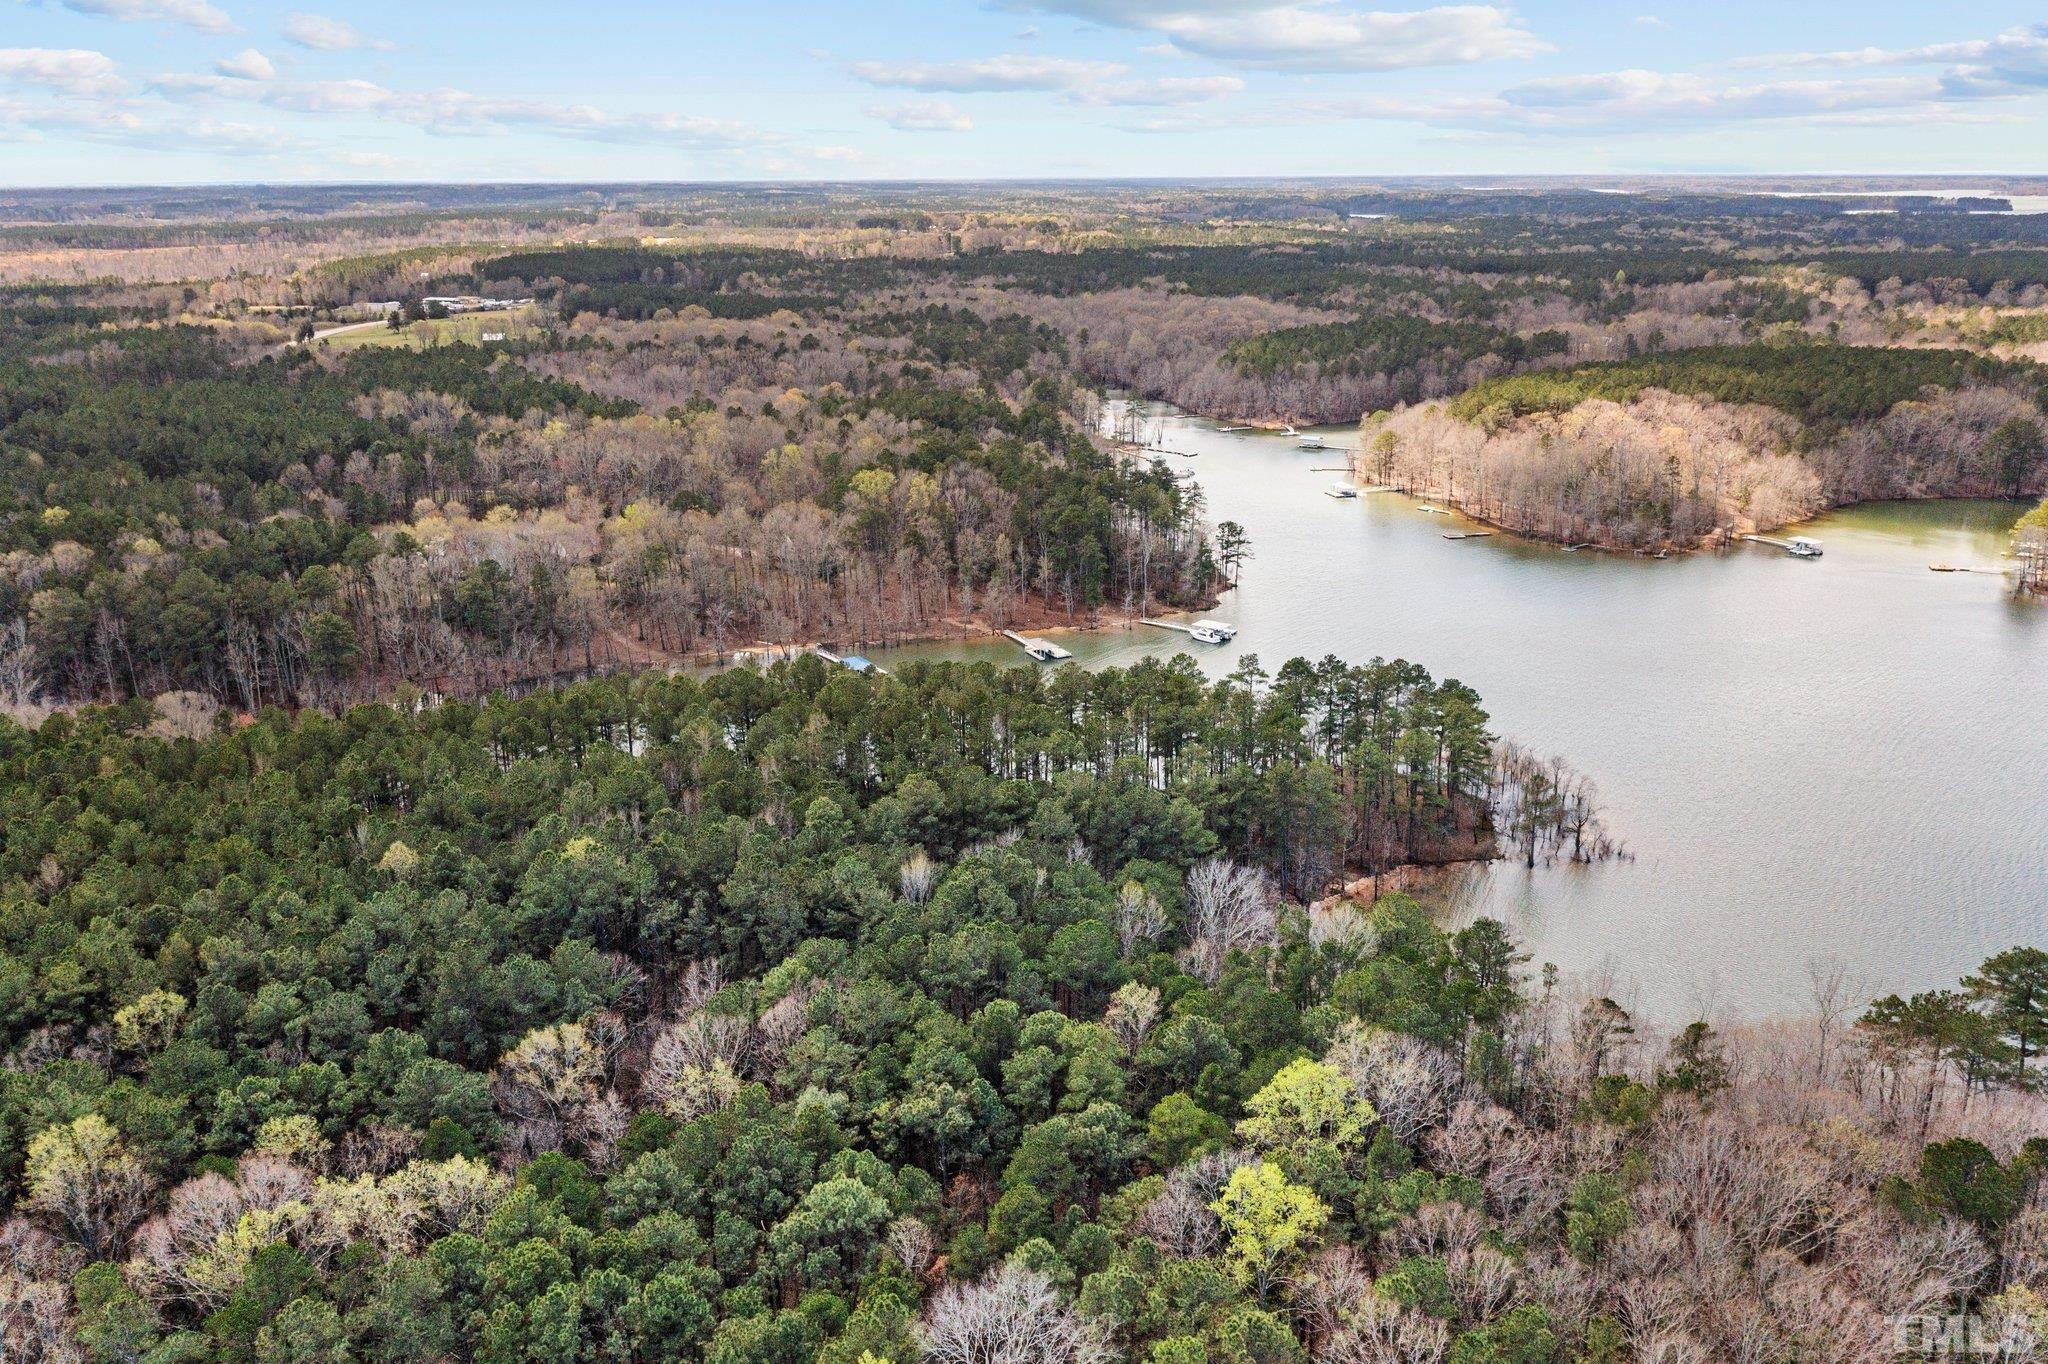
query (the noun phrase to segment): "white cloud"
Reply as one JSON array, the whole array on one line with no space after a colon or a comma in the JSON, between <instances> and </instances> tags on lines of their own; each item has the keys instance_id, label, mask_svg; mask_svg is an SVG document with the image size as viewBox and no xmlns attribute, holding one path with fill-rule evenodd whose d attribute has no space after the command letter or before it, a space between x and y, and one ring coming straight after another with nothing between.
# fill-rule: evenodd
<instances>
[{"instance_id":1,"label":"white cloud","mask_svg":"<svg viewBox=\"0 0 2048 1364\"><path fill-rule=\"evenodd\" d=\"M1779 121L1816 126L1874 126L1933 123L1984 123L2024 116L2039 105L2027 100L2048 92L2048 25L2006 31L1993 39L1896 50L1876 49L1774 56L1757 62L1782 69L1764 78L1739 78L1726 72L1672 72L1636 69L1564 75L1531 80L1495 92L1298 97L1220 114L1197 111L1164 113L1138 122L1133 132L1188 133L1251 125L1287 127L1347 122L1397 122L1427 126L1451 135L1625 136L1678 129Z\"/></svg>"},{"instance_id":2,"label":"white cloud","mask_svg":"<svg viewBox=\"0 0 2048 1364\"><path fill-rule=\"evenodd\" d=\"M1531 57L1554 49L1526 29L1510 10L1490 5L1451 5L1413 11L1392 12L1364 9L1330 0L1044 0L1009 0L1009 8L1040 10L1165 35L1177 51L1249 68L1306 72L1380 71Z\"/></svg>"},{"instance_id":3,"label":"white cloud","mask_svg":"<svg viewBox=\"0 0 2048 1364\"><path fill-rule=\"evenodd\" d=\"M1848 68L1890 66L1944 66L1944 79L1960 92L1981 94L2002 86L2013 92L2048 88L2048 23L2010 28L1989 39L1935 44L1899 49L1871 47L1833 51L1768 54L1740 60L1736 65L1753 68Z\"/></svg>"},{"instance_id":4,"label":"white cloud","mask_svg":"<svg viewBox=\"0 0 2048 1364\"><path fill-rule=\"evenodd\" d=\"M214 68L219 75L233 79L259 82L273 80L277 74L274 64L261 52L252 47L233 56L216 62Z\"/></svg>"},{"instance_id":5,"label":"white cloud","mask_svg":"<svg viewBox=\"0 0 2048 1364\"><path fill-rule=\"evenodd\" d=\"M1451 6L1405 13L1365 12L1308 4L1228 14L1187 13L1163 16L1150 24L1183 50L1223 62L1252 68L1306 72L1369 72L1531 57L1553 50L1504 9L1488 6Z\"/></svg>"},{"instance_id":6,"label":"white cloud","mask_svg":"<svg viewBox=\"0 0 2048 1364\"><path fill-rule=\"evenodd\" d=\"M1074 91L1068 96L1076 102L1097 105L1136 106L1185 106L1227 97L1243 90L1246 82L1234 76L1211 76L1207 77L1171 77L1155 79L1105 82Z\"/></svg>"},{"instance_id":7,"label":"white cloud","mask_svg":"<svg viewBox=\"0 0 2048 1364\"><path fill-rule=\"evenodd\" d=\"M313 13L297 12L289 16L281 31L286 40L299 46L322 51L340 51L371 47L384 48L387 44L370 40L352 25L344 21Z\"/></svg>"},{"instance_id":8,"label":"white cloud","mask_svg":"<svg viewBox=\"0 0 2048 1364\"><path fill-rule=\"evenodd\" d=\"M1500 97L1506 112L1536 125L1592 122L1605 125L1679 121L1698 122L1789 118L1903 107L1935 99L1941 94L1937 83L1929 78L1909 77L1878 80L1798 80L1729 85L1694 74L1627 70L1615 72L1543 79L1504 90Z\"/></svg>"},{"instance_id":9,"label":"white cloud","mask_svg":"<svg viewBox=\"0 0 2048 1364\"><path fill-rule=\"evenodd\" d=\"M1054 93L1075 104L1172 106L1199 103L1242 91L1245 82L1234 76L1130 78L1128 68L1119 63L1011 54L943 63L856 62L850 69L858 78L877 86L950 93L1031 92Z\"/></svg>"},{"instance_id":10,"label":"white cloud","mask_svg":"<svg viewBox=\"0 0 2048 1364\"><path fill-rule=\"evenodd\" d=\"M236 156L264 156L298 151L317 145L286 130L269 125L237 121L187 118L153 119L128 106L91 103L35 106L0 101L0 139L41 141L45 135L160 152Z\"/></svg>"},{"instance_id":11,"label":"white cloud","mask_svg":"<svg viewBox=\"0 0 2048 1364\"><path fill-rule=\"evenodd\" d=\"M350 148L330 150L324 154L327 161L343 168L361 170L395 171L402 165L400 159L388 153Z\"/></svg>"},{"instance_id":12,"label":"white cloud","mask_svg":"<svg viewBox=\"0 0 2048 1364\"><path fill-rule=\"evenodd\" d=\"M1493 115L1541 131L1591 131L1684 123L1704 124L1791 119L1844 124L1977 118L1968 106L2048 92L2048 24L2008 30L1991 39L1900 49L1869 48L1820 53L1791 53L1745 60L1736 66L1778 68L1780 78L1739 82L1696 74L1632 70L1536 80L1500 92ZM1914 66L1940 68L1916 72L1900 69ZM1791 75L1803 69L1831 74ZM1481 116L1469 109L1461 117Z\"/></svg>"},{"instance_id":13,"label":"white cloud","mask_svg":"<svg viewBox=\"0 0 2048 1364\"><path fill-rule=\"evenodd\" d=\"M124 22L157 22L193 28L205 32L222 33L235 31L235 24L226 13L202 0L62 0L64 7L78 13L105 17Z\"/></svg>"},{"instance_id":14,"label":"white cloud","mask_svg":"<svg viewBox=\"0 0 2048 1364\"><path fill-rule=\"evenodd\" d=\"M865 110L867 115L900 130L925 132L938 131L963 132L971 130L973 125L969 116L943 100L909 102L904 104L871 106Z\"/></svg>"},{"instance_id":15,"label":"white cloud","mask_svg":"<svg viewBox=\"0 0 2048 1364\"><path fill-rule=\"evenodd\" d=\"M125 88L114 61L101 52L84 49L0 48L0 78L17 84L47 88L75 96L96 97L117 93Z\"/></svg>"},{"instance_id":16,"label":"white cloud","mask_svg":"<svg viewBox=\"0 0 2048 1364\"><path fill-rule=\"evenodd\" d=\"M679 145L699 150L723 150L779 142L778 136L737 121L671 113L619 113L588 105L565 105L542 101L481 95L457 89L398 91L364 80L281 83L264 87L254 96L273 108L308 114L359 115L403 124L446 135L500 135L517 127L551 135L589 140Z\"/></svg>"},{"instance_id":17,"label":"white cloud","mask_svg":"<svg viewBox=\"0 0 2048 1364\"><path fill-rule=\"evenodd\" d=\"M1055 13L1118 27L1146 27L1164 16L1191 14L1234 14L1274 8L1272 0L1004 0L1004 8Z\"/></svg>"},{"instance_id":18,"label":"white cloud","mask_svg":"<svg viewBox=\"0 0 2048 1364\"><path fill-rule=\"evenodd\" d=\"M940 63L861 61L850 66L853 74L868 84L929 92L968 93L1003 91L1071 91L1123 74L1127 68L1115 63L1019 54L1007 54L993 57Z\"/></svg>"}]
</instances>

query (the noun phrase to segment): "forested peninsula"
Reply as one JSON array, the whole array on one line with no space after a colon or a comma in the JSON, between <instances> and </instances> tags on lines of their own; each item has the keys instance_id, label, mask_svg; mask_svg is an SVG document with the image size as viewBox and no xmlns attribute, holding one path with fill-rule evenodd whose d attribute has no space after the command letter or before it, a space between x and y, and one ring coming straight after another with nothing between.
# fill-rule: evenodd
<instances>
[{"instance_id":1,"label":"forested peninsula","mask_svg":"<svg viewBox=\"0 0 2048 1364\"><path fill-rule=\"evenodd\" d=\"M1862 1004L1819 975L1811 1023L1724 1036L1701 1020L1670 1034L1531 963L1491 919L1448 933L1408 897L1311 899L1340 858L1464 836L1490 798L1483 717L1458 690L1400 665L1309 668L1208 684L1185 662L1090 675L944 666L862 676L814 659L706 679L611 680L513 701L282 713L200 738L158 738L140 702L0 729L0 1047L0 1336L12 1356L48 1361L839 1362L1554 1364L1819 1352L1844 1362L1888 1359L1896 1317L1971 1300L1999 1330L2040 1318L2048 1144L2015 1141L2009 1092L2040 1082L2048 954L2006 952L1959 989Z\"/></svg>"}]
</instances>

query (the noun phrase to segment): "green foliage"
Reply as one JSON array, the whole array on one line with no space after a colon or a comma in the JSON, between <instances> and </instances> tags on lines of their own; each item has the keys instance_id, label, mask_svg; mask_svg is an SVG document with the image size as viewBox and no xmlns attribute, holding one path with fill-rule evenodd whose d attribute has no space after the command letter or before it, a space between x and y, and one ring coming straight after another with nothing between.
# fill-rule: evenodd
<instances>
[{"instance_id":1,"label":"green foliage","mask_svg":"<svg viewBox=\"0 0 2048 1364\"><path fill-rule=\"evenodd\" d=\"M1493 1322L1462 1334L1454 1341L1446 1364L1552 1364L1559 1356L1561 1347L1546 1310L1538 1304L1525 1304L1509 1310Z\"/></svg>"},{"instance_id":2,"label":"green foliage","mask_svg":"<svg viewBox=\"0 0 2048 1364\"><path fill-rule=\"evenodd\" d=\"M1340 1160L1351 1155L1377 1117L1370 1103L1358 1096L1348 1078L1334 1068L1321 1062L1300 1058L1280 1070L1268 1084L1246 1102L1246 1116L1237 1125L1238 1134L1248 1146L1271 1155L1289 1169L1313 1166L1320 1148L1326 1148Z\"/></svg>"},{"instance_id":3,"label":"green foliage","mask_svg":"<svg viewBox=\"0 0 2048 1364\"><path fill-rule=\"evenodd\" d=\"M2037 1148L2024 1152L2010 1164L2002 1164L1990 1150L1973 1139L1958 1138L1929 1145L1921 1153L1917 1180L1892 1182L1887 1188L1894 1204L1910 1216L1948 1215L1995 1232L2025 1208L2029 1195L2044 1176L2043 1158L2048 1152Z\"/></svg>"},{"instance_id":4,"label":"green foliage","mask_svg":"<svg viewBox=\"0 0 2048 1364\"><path fill-rule=\"evenodd\" d=\"M1269 378L1308 365L1323 374L1402 373L1427 365L1442 373L1455 374L1460 366L1489 356L1514 366L1567 349L1564 334L1547 330L1526 338L1490 325L1461 322L1440 322L1405 314L1373 315L1353 321L1286 328L1233 342L1224 352L1224 360L1244 373Z\"/></svg>"},{"instance_id":5,"label":"green foliage","mask_svg":"<svg viewBox=\"0 0 2048 1364\"><path fill-rule=\"evenodd\" d=\"M1593 1171L1574 1180L1566 1205L1566 1235L1569 1248L1576 1257L1589 1264L1597 1262L1608 1245L1634 1224L1635 1216L1625 1188L1616 1177Z\"/></svg>"},{"instance_id":6,"label":"green foliage","mask_svg":"<svg viewBox=\"0 0 2048 1364\"><path fill-rule=\"evenodd\" d=\"M1226 1241L1226 1261L1240 1281L1254 1289L1263 1303L1278 1274L1305 1255L1331 1214L1327 1206L1309 1189L1290 1183L1279 1166L1263 1161L1237 1168L1212 1207L1221 1222Z\"/></svg>"},{"instance_id":7,"label":"green foliage","mask_svg":"<svg viewBox=\"0 0 2048 1364\"><path fill-rule=\"evenodd\" d=\"M1582 1116L1617 1126L1629 1131L1638 1131L1647 1125L1657 1110L1657 1093L1647 1087L1624 1076L1611 1074L1597 1077L1581 1107Z\"/></svg>"},{"instance_id":8,"label":"green foliage","mask_svg":"<svg viewBox=\"0 0 2048 1364\"><path fill-rule=\"evenodd\" d=\"M1449 402L1448 411L1463 420L1493 427L1528 414L1562 412L1593 398L1623 403L1650 387L1729 403L1766 405L1787 412L1815 431L1828 432L1851 422L1874 420L1929 387L1948 388L2020 378L2037 386L2048 379L2048 371L2024 362L1999 362L1965 351L1805 344L1784 346L1755 344L1697 348L1499 378L1476 386Z\"/></svg>"}]
</instances>

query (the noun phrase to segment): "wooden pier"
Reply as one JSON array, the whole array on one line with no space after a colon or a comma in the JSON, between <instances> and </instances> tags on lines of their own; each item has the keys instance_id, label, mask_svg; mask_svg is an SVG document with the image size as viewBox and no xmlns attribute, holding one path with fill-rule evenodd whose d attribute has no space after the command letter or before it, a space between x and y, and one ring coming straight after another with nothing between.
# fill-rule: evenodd
<instances>
[{"instance_id":1,"label":"wooden pier","mask_svg":"<svg viewBox=\"0 0 2048 1364\"><path fill-rule=\"evenodd\" d=\"M1025 636L1013 630L1003 630L1002 634L1017 644L1033 659L1040 662L1053 662L1071 659L1073 654L1062 647L1045 640Z\"/></svg>"},{"instance_id":2,"label":"wooden pier","mask_svg":"<svg viewBox=\"0 0 2048 1364\"><path fill-rule=\"evenodd\" d=\"M1738 538L1745 541L1769 546L1780 549L1792 556L1804 559L1818 559L1823 551L1819 542L1804 536L1795 536L1788 539L1782 539L1747 533Z\"/></svg>"}]
</instances>

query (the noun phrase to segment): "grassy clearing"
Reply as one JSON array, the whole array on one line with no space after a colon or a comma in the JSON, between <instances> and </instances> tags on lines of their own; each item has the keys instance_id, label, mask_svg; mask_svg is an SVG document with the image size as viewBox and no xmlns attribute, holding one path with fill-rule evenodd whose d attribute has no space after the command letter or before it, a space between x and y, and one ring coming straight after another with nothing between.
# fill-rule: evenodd
<instances>
[{"instance_id":1,"label":"grassy clearing","mask_svg":"<svg viewBox=\"0 0 2048 1364\"><path fill-rule=\"evenodd\" d=\"M484 333L503 333L508 339L531 333L533 308L527 307L512 310L461 314L444 319L423 320L396 331L384 325L365 327L332 336L319 344L332 349L345 350L372 347L403 347L417 349L455 343L481 344Z\"/></svg>"}]
</instances>

